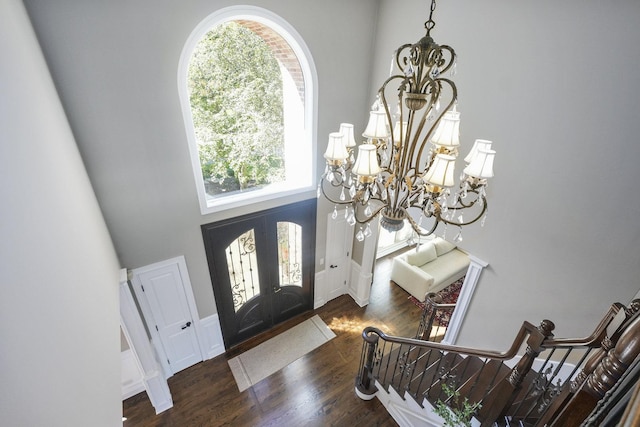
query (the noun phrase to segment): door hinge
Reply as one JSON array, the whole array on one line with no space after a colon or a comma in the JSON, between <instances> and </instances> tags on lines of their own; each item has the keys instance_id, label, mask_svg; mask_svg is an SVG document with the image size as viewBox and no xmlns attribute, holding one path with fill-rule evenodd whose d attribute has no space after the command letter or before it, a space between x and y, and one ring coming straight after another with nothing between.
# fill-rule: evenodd
<instances>
[{"instance_id":1,"label":"door hinge","mask_svg":"<svg viewBox=\"0 0 640 427\"><path fill-rule=\"evenodd\" d=\"M158 326L156 325L154 325L157 332L158 331L159 332Z\"/></svg>"},{"instance_id":2,"label":"door hinge","mask_svg":"<svg viewBox=\"0 0 640 427\"><path fill-rule=\"evenodd\" d=\"M144 293L145 291L143 284L142 286L141 284L141 288Z\"/></svg>"}]
</instances>

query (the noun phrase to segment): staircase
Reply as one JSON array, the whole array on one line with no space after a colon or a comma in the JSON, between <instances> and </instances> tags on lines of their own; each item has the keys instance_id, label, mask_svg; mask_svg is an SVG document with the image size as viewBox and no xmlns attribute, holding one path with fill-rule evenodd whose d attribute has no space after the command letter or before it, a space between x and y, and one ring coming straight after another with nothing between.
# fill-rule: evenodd
<instances>
[{"instance_id":1,"label":"staircase","mask_svg":"<svg viewBox=\"0 0 640 427\"><path fill-rule=\"evenodd\" d=\"M607 413L606 406L615 407L623 394L616 385L624 381L628 384L636 384L640 369L632 369L640 352L640 300L635 300L627 307L617 303L612 306L589 337L577 339L554 338L554 323L546 319L537 327L528 322L524 322L509 349L503 353L449 345L421 339L429 335L422 324L416 339L393 337L374 327L367 327L363 332L363 347L356 384L356 395L367 400L377 396L400 426L442 426L445 422L433 411L437 404L444 404L453 411L463 407L465 401L469 404L480 404L470 424L476 426L579 426L586 419L593 419L593 412ZM444 389L455 390L457 397L446 393Z\"/></svg>"}]
</instances>

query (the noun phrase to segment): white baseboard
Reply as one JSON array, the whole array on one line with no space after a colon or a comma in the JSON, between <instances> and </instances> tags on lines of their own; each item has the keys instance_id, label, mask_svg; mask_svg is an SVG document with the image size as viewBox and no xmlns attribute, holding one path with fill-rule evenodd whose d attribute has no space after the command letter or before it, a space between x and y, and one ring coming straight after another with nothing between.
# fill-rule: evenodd
<instances>
[{"instance_id":1,"label":"white baseboard","mask_svg":"<svg viewBox=\"0 0 640 427\"><path fill-rule=\"evenodd\" d=\"M205 335L205 360L213 358L225 352L225 349L218 314L216 313L212 315L200 320L201 325Z\"/></svg>"},{"instance_id":2,"label":"white baseboard","mask_svg":"<svg viewBox=\"0 0 640 427\"><path fill-rule=\"evenodd\" d=\"M141 373L131 349L126 350L121 352L121 371L122 393L122 399L124 400L141 392L145 391L142 374Z\"/></svg>"}]
</instances>

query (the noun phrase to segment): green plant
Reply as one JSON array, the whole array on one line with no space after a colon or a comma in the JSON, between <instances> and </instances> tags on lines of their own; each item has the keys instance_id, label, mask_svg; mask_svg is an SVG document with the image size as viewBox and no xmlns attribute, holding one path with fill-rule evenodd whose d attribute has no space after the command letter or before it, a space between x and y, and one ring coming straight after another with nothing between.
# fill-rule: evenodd
<instances>
[{"instance_id":1,"label":"green plant","mask_svg":"<svg viewBox=\"0 0 640 427\"><path fill-rule=\"evenodd\" d=\"M467 427L471 427L471 419L476 412L482 405L478 402L471 404L466 397L460 405L460 394L455 388L443 383L441 388L447 397L445 401L439 400L436 402L434 412L445 420L444 427L457 427L462 426ZM450 402L450 406L444 402Z\"/></svg>"}]
</instances>

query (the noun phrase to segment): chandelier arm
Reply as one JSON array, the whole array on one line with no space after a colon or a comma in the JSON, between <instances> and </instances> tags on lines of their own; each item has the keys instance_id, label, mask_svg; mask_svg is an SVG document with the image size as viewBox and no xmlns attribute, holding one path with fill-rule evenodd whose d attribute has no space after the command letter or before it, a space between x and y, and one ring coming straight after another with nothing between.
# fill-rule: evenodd
<instances>
[{"instance_id":1,"label":"chandelier arm","mask_svg":"<svg viewBox=\"0 0 640 427\"><path fill-rule=\"evenodd\" d=\"M335 200L326 192L325 187L325 183L328 182L333 188L337 188L342 187L344 190L349 188L342 179L339 183L335 184L328 180L324 178L321 179L319 187L323 196L329 201L335 204L339 204L341 205L353 203L354 199L352 198L349 200Z\"/></svg>"},{"instance_id":2,"label":"chandelier arm","mask_svg":"<svg viewBox=\"0 0 640 427\"><path fill-rule=\"evenodd\" d=\"M461 226L466 226L474 223L481 219L487 210L487 206L486 199L482 196L483 202L483 207L480 213L473 219L469 221L461 222L455 222L442 217L439 211L435 214L438 219L446 224L458 226L463 227ZM470 204L469 206L465 206L461 208L456 209L465 209L472 206Z\"/></svg>"},{"instance_id":3,"label":"chandelier arm","mask_svg":"<svg viewBox=\"0 0 640 427\"><path fill-rule=\"evenodd\" d=\"M421 228L415 221L411 215L409 214L407 210L403 208L406 218L409 222L414 231L420 236L424 237L430 235L434 233L440 221L438 216L435 217L435 220L430 230L424 231Z\"/></svg>"},{"instance_id":4,"label":"chandelier arm","mask_svg":"<svg viewBox=\"0 0 640 427\"><path fill-rule=\"evenodd\" d=\"M450 108L454 105L457 100L457 88L451 80L443 78L439 78L434 81L447 83L452 91L452 95L451 99L445 108L441 111L431 127L425 136L425 140L429 139L442 118ZM419 148L417 159L422 158L423 152L427 145L426 143ZM425 170L429 167L431 162L429 160L428 166ZM421 123L420 132L422 129L423 123ZM417 132L416 137L420 134ZM425 111L425 113L425 119L427 116ZM441 93L441 87L440 90Z\"/></svg>"},{"instance_id":5,"label":"chandelier arm","mask_svg":"<svg viewBox=\"0 0 640 427\"><path fill-rule=\"evenodd\" d=\"M354 217L357 223L360 224L367 224L377 217L380 212L384 209L385 205L384 204L378 208L373 212L371 216L367 217L364 219L360 219L358 215L358 210L354 208ZM380 200L376 198L375 200Z\"/></svg>"}]
</instances>

